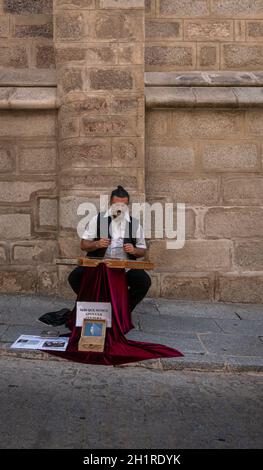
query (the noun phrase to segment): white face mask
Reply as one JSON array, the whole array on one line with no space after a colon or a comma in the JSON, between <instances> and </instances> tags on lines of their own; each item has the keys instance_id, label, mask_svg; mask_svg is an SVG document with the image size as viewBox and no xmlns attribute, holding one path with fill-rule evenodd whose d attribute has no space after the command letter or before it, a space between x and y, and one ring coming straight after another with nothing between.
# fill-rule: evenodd
<instances>
[{"instance_id":1,"label":"white face mask","mask_svg":"<svg viewBox=\"0 0 263 470\"><path fill-rule=\"evenodd\" d=\"M119 221L124 219L125 215L129 210L128 206L126 204L122 203L115 203L110 206L110 213L113 217L114 219Z\"/></svg>"}]
</instances>

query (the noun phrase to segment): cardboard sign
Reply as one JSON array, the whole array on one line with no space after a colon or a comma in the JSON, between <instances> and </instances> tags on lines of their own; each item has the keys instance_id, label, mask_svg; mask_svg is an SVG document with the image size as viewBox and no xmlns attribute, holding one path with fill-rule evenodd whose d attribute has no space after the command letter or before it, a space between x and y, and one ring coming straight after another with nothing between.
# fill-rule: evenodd
<instances>
[{"instance_id":1,"label":"cardboard sign","mask_svg":"<svg viewBox=\"0 0 263 470\"><path fill-rule=\"evenodd\" d=\"M111 303L105 302L84 302L80 301L82 302L77 302L76 326L82 327L84 319L91 319L106 320L106 327L111 327L112 325L111 321L112 315L112 310Z\"/></svg>"}]
</instances>

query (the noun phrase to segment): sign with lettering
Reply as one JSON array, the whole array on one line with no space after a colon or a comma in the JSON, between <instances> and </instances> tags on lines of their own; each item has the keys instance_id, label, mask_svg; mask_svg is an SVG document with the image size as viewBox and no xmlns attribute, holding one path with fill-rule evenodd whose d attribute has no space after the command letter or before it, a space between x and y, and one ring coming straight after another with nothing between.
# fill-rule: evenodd
<instances>
[{"instance_id":1,"label":"sign with lettering","mask_svg":"<svg viewBox=\"0 0 263 470\"><path fill-rule=\"evenodd\" d=\"M86 302L79 301L77 304L76 327L82 327L84 319L89 319L106 320L106 327L112 327L111 317L112 319L112 308L110 302Z\"/></svg>"}]
</instances>

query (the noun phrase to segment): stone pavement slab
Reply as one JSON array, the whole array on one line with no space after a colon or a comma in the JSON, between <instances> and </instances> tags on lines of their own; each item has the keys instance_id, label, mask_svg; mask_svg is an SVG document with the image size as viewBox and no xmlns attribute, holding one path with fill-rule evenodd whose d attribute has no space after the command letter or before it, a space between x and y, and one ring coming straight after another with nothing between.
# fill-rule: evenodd
<instances>
[{"instance_id":1,"label":"stone pavement slab","mask_svg":"<svg viewBox=\"0 0 263 470\"><path fill-rule=\"evenodd\" d=\"M167 370L250 371L263 371L263 305L255 304L245 304L181 301L169 299L152 299L148 298L138 305L132 314L132 318L135 328L126 335L129 339L159 343L178 349L183 353L185 357L175 358L160 358L121 365L115 367L141 367L163 371ZM33 359L35 358L52 361L63 360L39 351L21 350L11 350L10 346L20 334L39 334L45 330L52 330L61 334L68 333L66 327L51 328L37 321L38 317L46 312L58 310L65 307L72 308L75 302L54 297L27 295L9 295L5 294L0 296L0 355Z\"/></svg>"}]
</instances>

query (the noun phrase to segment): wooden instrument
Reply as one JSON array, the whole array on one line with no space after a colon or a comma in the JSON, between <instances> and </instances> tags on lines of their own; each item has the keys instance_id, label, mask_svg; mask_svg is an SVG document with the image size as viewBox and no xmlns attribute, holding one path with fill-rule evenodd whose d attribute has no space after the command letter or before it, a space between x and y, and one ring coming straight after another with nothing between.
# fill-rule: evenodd
<instances>
[{"instance_id":1,"label":"wooden instrument","mask_svg":"<svg viewBox=\"0 0 263 470\"><path fill-rule=\"evenodd\" d=\"M56 264L60 264L67 265L76 264L80 266L89 267L96 267L101 263L105 263L108 267L112 268L116 268L141 269L150 270L154 269L154 263L146 261L120 259L108 258L94 258L82 257L77 259L65 258L56 260Z\"/></svg>"}]
</instances>

